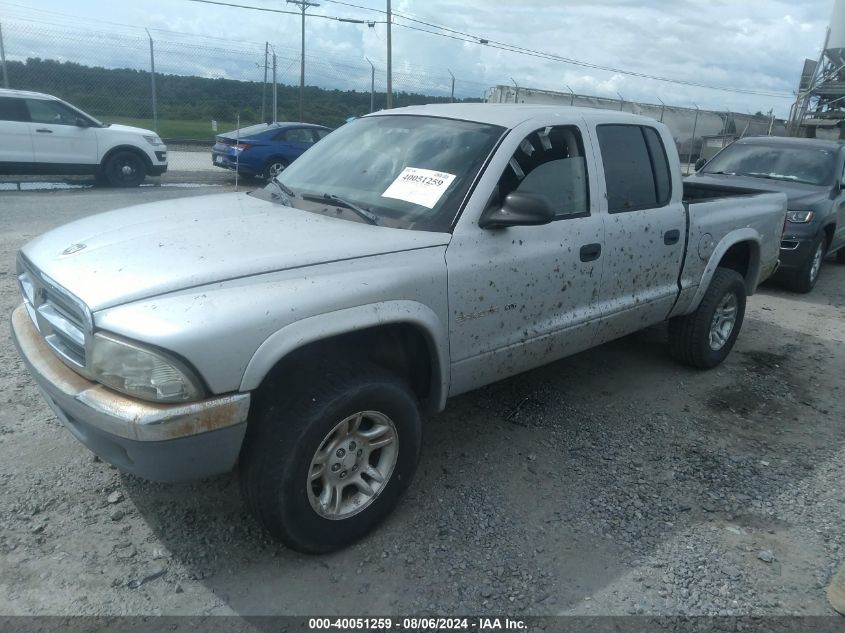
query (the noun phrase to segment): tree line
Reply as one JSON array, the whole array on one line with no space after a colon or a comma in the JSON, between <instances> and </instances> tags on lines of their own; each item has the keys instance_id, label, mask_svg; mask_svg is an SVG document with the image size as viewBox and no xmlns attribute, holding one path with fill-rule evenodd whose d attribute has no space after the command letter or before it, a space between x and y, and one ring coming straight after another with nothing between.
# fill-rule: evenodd
<instances>
[{"instance_id":1,"label":"tree line","mask_svg":"<svg viewBox=\"0 0 845 633\"><path fill-rule=\"evenodd\" d=\"M145 119L152 119L151 81L149 72L131 69L110 69L48 59L28 58L25 62L7 61L10 87L52 94L97 117L118 116ZM233 121L239 113L242 124L260 122L262 109L262 82L156 73L157 114L160 119ZM303 118L307 121L337 128L349 118L369 113L371 93L351 90L342 91L305 86ZM299 120L299 87L279 84L277 90L278 120ZM394 107L449 102L449 98L416 93L394 92ZM271 116L272 100L272 84L267 84L265 103L265 119ZM386 96L384 92L375 94L375 109L385 108ZM461 101L480 101L480 99L467 99Z\"/></svg>"}]
</instances>

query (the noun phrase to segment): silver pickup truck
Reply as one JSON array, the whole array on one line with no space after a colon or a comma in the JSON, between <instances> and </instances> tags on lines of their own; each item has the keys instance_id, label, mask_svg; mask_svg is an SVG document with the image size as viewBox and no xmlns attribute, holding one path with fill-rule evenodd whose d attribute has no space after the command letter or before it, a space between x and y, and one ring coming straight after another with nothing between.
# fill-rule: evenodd
<instances>
[{"instance_id":1,"label":"silver pickup truck","mask_svg":"<svg viewBox=\"0 0 845 633\"><path fill-rule=\"evenodd\" d=\"M746 299L776 267L786 211L785 195L709 185L683 185L674 141L662 124L638 116L599 110L509 105L457 104L396 109L354 120L315 145L263 190L153 203L88 217L38 236L20 250L17 273L24 301L12 314L12 332L20 352L53 410L72 434L103 459L141 477L161 481L203 478L238 467L245 500L269 531L291 547L306 552L327 552L362 537L390 512L412 479L419 457L424 414L444 409L448 398L667 320L671 355L700 369L716 366L729 354L742 324Z\"/></svg>"}]
</instances>

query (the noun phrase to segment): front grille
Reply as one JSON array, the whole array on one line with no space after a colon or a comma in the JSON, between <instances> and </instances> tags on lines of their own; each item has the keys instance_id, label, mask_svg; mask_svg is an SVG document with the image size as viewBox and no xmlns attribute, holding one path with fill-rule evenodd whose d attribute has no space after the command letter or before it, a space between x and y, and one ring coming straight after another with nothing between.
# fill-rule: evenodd
<instances>
[{"instance_id":1,"label":"front grille","mask_svg":"<svg viewBox=\"0 0 845 633\"><path fill-rule=\"evenodd\" d=\"M18 280L27 310L35 325L50 347L62 358L74 366L84 369L86 362L86 332L90 332L90 321L83 303L35 268L32 264L19 257L18 262Z\"/></svg>"}]
</instances>

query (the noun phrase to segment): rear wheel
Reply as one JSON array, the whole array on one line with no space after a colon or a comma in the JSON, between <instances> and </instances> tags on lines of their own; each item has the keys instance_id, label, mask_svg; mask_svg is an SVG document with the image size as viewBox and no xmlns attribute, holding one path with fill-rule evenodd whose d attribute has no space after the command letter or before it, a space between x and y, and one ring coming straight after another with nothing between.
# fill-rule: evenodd
<instances>
[{"instance_id":1,"label":"rear wheel","mask_svg":"<svg viewBox=\"0 0 845 633\"><path fill-rule=\"evenodd\" d=\"M841 263L845 263L845 247L841 247L839 251L837 251L836 256L837 262Z\"/></svg>"},{"instance_id":2,"label":"rear wheel","mask_svg":"<svg viewBox=\"0 0 845 633\"><path fill-rule=\"evenodd\" d=\"M797 272L791 281L790 288L798 293L808 293L813 289L817 282L822 264L826 251L827 244L826 235L822 232L811 245L810 254L805 262Z\"/></svg>"},{"instance_id":3,"label":"rear wheel","mask_svg":"<svg viewBox=\"0 0 845 633\"><path fill-rule=\"evenodd\" d=\"M688 315L671 319L669 323L669 342L671 355L683 363L700 368L711 368L721 363L729 354L739 333L744 317L746 302L746 290L743 278L738 272L725 268L717 268L709 287L696 310Z\"/></svg>"},{"instance_id":4,"label":"rear wheel","mask_svg":"<svg viewBox=\"0 0 845 633\"><path fill-rule=\"evenodd\" d=\"M398 377L365 361L341 365L328 365L299 372L279 391L268 391L258 397L240 464L241 489L249 506L270 533L291 548L306 553L324 553L346 546L373 530L392 510L412 479L419 457L421 438L421 420L415 396Z\"/></svg>"},{"instance_id":5,"label":"rear wheel","mask_svg":"<svg viewBox=\"0 0 845 633\"><path fill-rule=\"evenodd\" d=\"M114 153L106 162L104 166L104 176L112 187L134 187L139 185L143 181L146 176L146 166L144 160L137 154L131 151L123 150Z\"/></svg>"},{"instance_id":6,"label":"rear wheel","mask_svg":"<svg viewBox=\"0 0 845 633\"><path fill-rule=\"evenodd\" d=\"M274 178L287 168L288 162L280 158L273 158L267 163L263 172L263 177L268 180Z\"/></svg>"}]
</instances>

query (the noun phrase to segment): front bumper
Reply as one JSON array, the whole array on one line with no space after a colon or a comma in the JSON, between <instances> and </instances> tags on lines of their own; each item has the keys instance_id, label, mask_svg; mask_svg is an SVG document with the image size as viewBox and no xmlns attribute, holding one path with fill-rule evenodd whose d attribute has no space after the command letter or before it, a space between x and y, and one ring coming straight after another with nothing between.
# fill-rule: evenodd
<instances>
[{"instance_id":1,"label":"front bumper","mask_svg":"<svg viewBox=\"0 0 845 633\"><path fill-rule=\"evenodd\" d=\"M806 264L810 257L813 244L813 238L796 238L784 237L781 242L781 246L779 255L780 261L780 266L777 272L781 275L786 275L796 273Z\"/></svg>"},{"instance_id":2,"label":"front bumper","mask_svg":"<svg viewBox=\"0 0 845 633\"><path fill-rule=\"evenodd\" d=\"M47 345L33 324L22 304L12 313L12 336L21 356L55 414L74 436L99 457L123 470L150 480L168 482L203 478L231 470L237 459L245 433L250 395L242 393L215 397L198 402L183 404L158 404L129 398L84 378L65 365Z\"/></svg>"}]
</instances>

